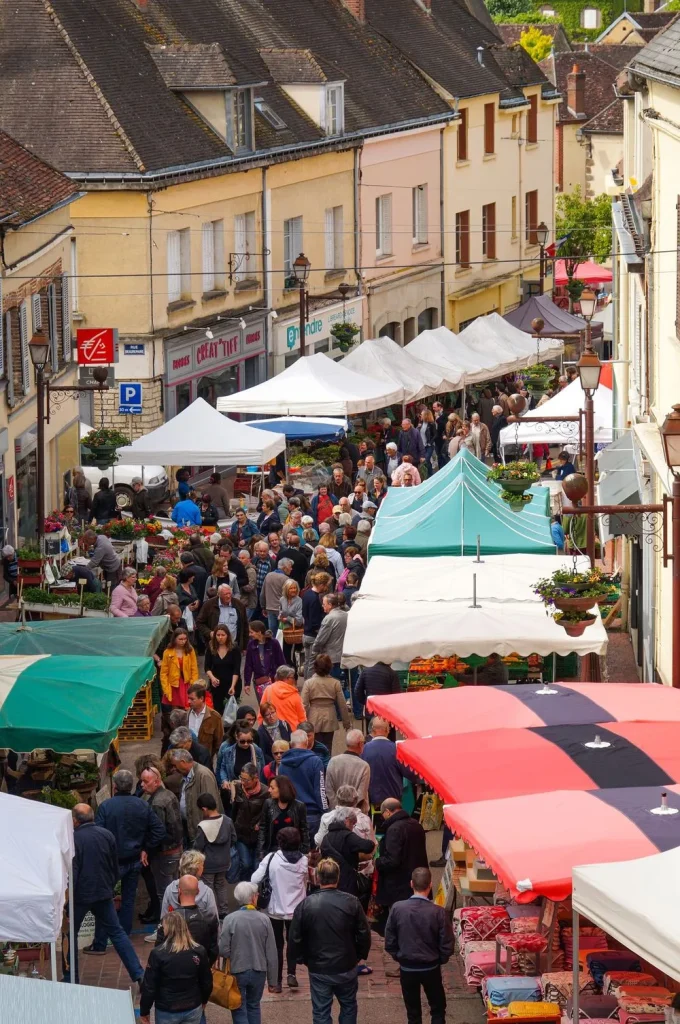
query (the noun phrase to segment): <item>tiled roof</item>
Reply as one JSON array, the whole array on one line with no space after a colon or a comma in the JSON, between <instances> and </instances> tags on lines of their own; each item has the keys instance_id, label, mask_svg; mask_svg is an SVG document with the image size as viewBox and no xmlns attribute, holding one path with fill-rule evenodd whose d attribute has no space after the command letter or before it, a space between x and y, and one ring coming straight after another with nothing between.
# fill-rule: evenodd
<instances>
[{"instance_id":1,"label":"tiled roof","mask_svg":"<svg viewBox=\"0 0 680 1024\"><path fill-rule=\"evenodd\" d=\"M505 44L510 45L518 44L523 33L537 26L543 34L550 36L553 41L553 46L560 50L569 51L571 47L561 23L543 23L536 25L526 24L500 24L496 26Z\"/></svg>"},{"instance_id":2,"label":"tiled roof","mask_svg":"<svg viewBox=\"0 0 680 1024\"><path fill-rule=\"evenodd\" d=\"M167 87L174 90L183 91L195 89L221 89L236 84L236 78L228 65L220 44L205 44L155 45L149 47L151 56Z\"/></svg>"},{"instance_id":3,"label":"tiled roof","mask_svg":"<svg viewBox=\"0 0 680 1024\"><path fill-rule=\"evenodd\" d=\"M562 97L558 110L558 119L560 123L578 122L582 124L589 122L611 105L616 98L615 83L620 70L637 50L634 46L590 46L588 51L565 53L555 53L540 64L550 75ZM585 117L577 118L568 110L567 93L567 77L575 64L585 73Z\"/></svg>"},{"instance_id":4,"label":"tiled roof","mask_svg":"<svg viewBox=\"0 0 680 1024\"><path fill-rule=\"evenodd\" d=\"M43 214L78 194L73 182L35 156L4 132L0 131L0 220L16 227Z\"/></svg>"},{"instance_id":5,"label":"tiled roof","mask_svg":"<svg viewBox=\"0 0 680 1024\"><path fill-rule=\"evenodd\" d=\"M617 97L606 107L585 124L582 129L584 133L623 134L623 100Z\"/></svg>"},{"instance_id":6,"label":"tiled roof","mask_svg":"<svg viewBox=\"0 0 680 1024\"><path fill-rule=\"evenodd\" d=\"M676 18L668 27L658 33L648 45L639 51L631 63L632 69L640 75L656 78L675 84L680 82L680 18Z\"/></svg>"},{"instance_id":7,"label":"tiled roof","mask_svg":"<svg viewBox=\"0 0 680 1024\"><path fill-rule=\"evenodd\" d=\"M308 49L280 49L271 48L260 50L259 52L274 82L278 84L313 84L325 82L329 80L314 57Z\"/></svg>"},{"instance_id":8,"label":"tiled roof","mask_svg":"<svg viewBox=\"0 0 680 1024\"><path fill-rule=\"evenodd\" d=\"M507 46L493 45L490 49L507 82L512 88L521 89L523 86L545 84L546 80L544 73L524 48L519 45Z\"/></svg>"}]
</instances>

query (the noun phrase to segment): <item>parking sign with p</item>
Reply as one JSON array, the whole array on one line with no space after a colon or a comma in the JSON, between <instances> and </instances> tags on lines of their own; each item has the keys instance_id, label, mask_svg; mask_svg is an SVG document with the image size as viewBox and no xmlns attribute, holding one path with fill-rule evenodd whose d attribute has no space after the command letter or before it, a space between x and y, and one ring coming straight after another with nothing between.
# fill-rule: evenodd
<instances>
[{"instance_id":1,"label":"parking sign with p","mask_svg":"<svg viewBox=\"0 0 680 1024\"><path fill-rule=\"evenodd\" d=\"M119 384L119 414L142 414L142 386L141 382L127 382Z\"/></svg>"}]
</instances>

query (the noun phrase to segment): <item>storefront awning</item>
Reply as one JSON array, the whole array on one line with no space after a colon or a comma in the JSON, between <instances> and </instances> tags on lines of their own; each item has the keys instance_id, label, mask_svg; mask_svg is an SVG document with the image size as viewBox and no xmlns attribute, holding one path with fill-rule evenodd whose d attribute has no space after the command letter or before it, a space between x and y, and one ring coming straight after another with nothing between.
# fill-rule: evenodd
<instances>
[{"instance_id":1,"label":"storefront awning","mask_svg":"<svg viewBox=\"0 0 680 1024\"><path fill-rule=\"evenodd\" d=\"M597 503L601 505L639 505L641 500L636 461L635 446L631 432L627 432L598 453L597 458L600 474L597 489ZM627 514L619 515L603 515L599 517L601 539L605 541L620 535L639 536L643 530L640 516Z\"/></svg>"}]
</instances>

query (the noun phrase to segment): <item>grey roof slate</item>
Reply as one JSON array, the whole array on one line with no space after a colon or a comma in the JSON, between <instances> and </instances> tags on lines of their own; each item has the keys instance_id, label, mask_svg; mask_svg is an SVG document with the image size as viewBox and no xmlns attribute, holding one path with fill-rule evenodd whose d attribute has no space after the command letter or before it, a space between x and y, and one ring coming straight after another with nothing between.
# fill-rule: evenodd
<instances>
[{"instance_id":1,"label":"grey roof slate","mask_svg":"<svg viewBox=\"0 0 680 1024\"><path fill-rule=\"evenodd\" d=\"M640 75L664 80L680 84L680 18L676 18L667 28L658 33L646 47L639 51L631 62L631 68Z\"/></svg>"},{"instance_id":2,"label":"grey roof slate","mask_svg":"<svg viewBox=\"0 0 680 1024\"><path fill-rule=\"evenodd\" d=\"M208 44L185 44L175 45L162 44L149 46L149 52L167 87L176 91L220 89L235 85L237 80L226 60L223 50L218 43Z\"/></svg>"},{"instance_id":3,"label":"grey roof slate","mask_svg":"<svg viewBox=\"0 0 680 1024\"><path fill-rule=\"evenodd\" d=\"M259 52L274 82L278 84L312 84L325 82L329 80L317 61L308 49L280 48L261 49Z\"/></svg>"}]
</instances>

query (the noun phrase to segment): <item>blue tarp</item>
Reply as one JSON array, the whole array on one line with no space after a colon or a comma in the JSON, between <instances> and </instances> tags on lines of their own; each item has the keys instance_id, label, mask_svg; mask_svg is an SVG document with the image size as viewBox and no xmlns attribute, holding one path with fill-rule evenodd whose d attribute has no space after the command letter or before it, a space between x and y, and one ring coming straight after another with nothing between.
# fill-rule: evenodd
<instances>
[{"instance_id":1,"label":"blue tarp","mask_svg":"<svg viewBox=\"0 0 680 1024\"><path fill-rule=\"evenodd\" d=\"M293 417L261 420L248 420L248 426L273 432L285 434L287 440L339 439L344 436L347 424L345 420L339 419L320 420Z\"/></svg>"}]
</instances>

